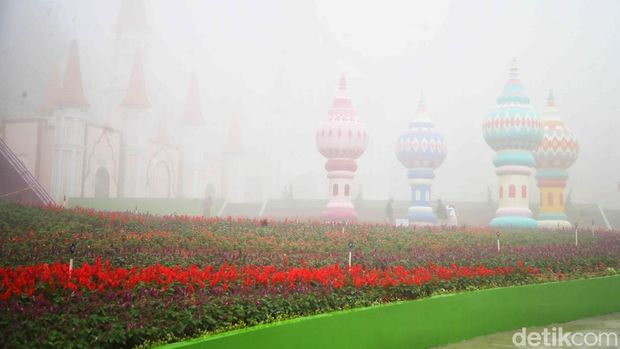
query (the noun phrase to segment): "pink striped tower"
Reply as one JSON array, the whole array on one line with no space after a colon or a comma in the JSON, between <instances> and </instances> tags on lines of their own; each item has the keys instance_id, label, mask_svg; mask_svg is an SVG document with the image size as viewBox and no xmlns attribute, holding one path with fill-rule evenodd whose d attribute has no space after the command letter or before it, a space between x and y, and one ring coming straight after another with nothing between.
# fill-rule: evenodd
<instances>
[{"instance_id":1,"label":"pink striped tower","mask_svg":"<svg viewBox=\"0 0 620 349\"><path fill-rule=\"evenodd\" d=\"M352 184L357 165L355 160L364 153L368 143L368 136L364 124L357 120L355 111L350 100L347 95L346 87L346 80L343 75L340 79L338 95L334 100L328 114L328 120L320 125L316 133L316 142L319 152L328 159L325 166L329 183L329 202L326 209L322 214L325 221L354 221L358 218L352 202Z\"/></svg>"}]
</instances>

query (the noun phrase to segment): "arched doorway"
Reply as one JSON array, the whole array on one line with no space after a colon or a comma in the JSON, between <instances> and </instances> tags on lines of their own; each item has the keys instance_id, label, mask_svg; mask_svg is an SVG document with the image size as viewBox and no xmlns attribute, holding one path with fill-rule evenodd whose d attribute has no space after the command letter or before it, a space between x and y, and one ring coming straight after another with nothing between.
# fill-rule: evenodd
<instances>
[{"instance_id":1,"label":"arched doorway","mask_svg":"<svg viewBox=\"0 0 620 349\"><path fill-rule=\"evenodd\" d=\"M152 176L149 185L149 192L151 197L162 198L170 198L170 171L168 166L164 161L160 161L153 167Z\"/></svg>"},{"instance_id":2,"label":"arched doorway","mask_svg":"<svg viewBox=\"0 0 620 349\"><path fill-rule=\"evenodd\" d=\"M110 183L109 172L105 167L100 167L97 171L95 175L95 189L94 196L97 198L109 198Z\"/></svg>"}]
</instances>

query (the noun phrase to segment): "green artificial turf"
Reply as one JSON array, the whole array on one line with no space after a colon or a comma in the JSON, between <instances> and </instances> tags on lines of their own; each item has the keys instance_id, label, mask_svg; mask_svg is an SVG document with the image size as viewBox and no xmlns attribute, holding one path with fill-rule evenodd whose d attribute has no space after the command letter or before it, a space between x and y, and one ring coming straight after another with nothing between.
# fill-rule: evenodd
<instances>
[{"instance_id":1,"label":"green artificial turf","mask_svg":"<svg viewBox=\"0 0 620 349\"><path fill-rule=\"evenodd\" d=\"M332 313L280 322L167 345L163 348L211 349L262 348L268 349L287 348L357 348L426 348L460 341L483 335L524 327L545 325L620 311L620 276L606 277L493 289L437 296L424 299Z\"/></svg>"}]
</instances>

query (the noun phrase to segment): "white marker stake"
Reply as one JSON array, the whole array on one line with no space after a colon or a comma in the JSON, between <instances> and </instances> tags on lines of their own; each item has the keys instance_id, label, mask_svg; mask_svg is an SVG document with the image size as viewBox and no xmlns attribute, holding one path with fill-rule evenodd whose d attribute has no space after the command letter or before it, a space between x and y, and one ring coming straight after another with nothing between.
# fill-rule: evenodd
<instances>
[{"instance_id":1,"label":"white marker stake","mask_svg":"<svg viewBox=\"0 0 620 349\"><path fill-rule=\"evenodd\" d=\"M353 252L349 251L348 262L349 269L351 268L352 260L352 253Z\"/></svg>"},{"instance_id":2,"label":"white marker stake","mask_svg":"<svg viewBox=\"0 0 620 349\"><path fill-rule=\"evenodd\" d=\"M497 242L497 251L500 252L501 252L500 241L498 237Z\"/></svg>"},{"instance_id":3,"label":"white marker stake","mask_svg":"<svg viewBox=\"0 0 620 349\"><path fill-rule=\"evenodd\" d=\"M578 227L576 227L575 230L575 246L578 246Z\"/></svg>"},{"instance_id":4,"label":"white marker stake","mask_svg":"<svg viewBox=\"0 0 620 349\"><path fill-rule=\"evenodd\" d=\"M70 259L69 268L69 278L71 278L72 271L73 267L73 258Z\"/></svg>"}]
</instances>

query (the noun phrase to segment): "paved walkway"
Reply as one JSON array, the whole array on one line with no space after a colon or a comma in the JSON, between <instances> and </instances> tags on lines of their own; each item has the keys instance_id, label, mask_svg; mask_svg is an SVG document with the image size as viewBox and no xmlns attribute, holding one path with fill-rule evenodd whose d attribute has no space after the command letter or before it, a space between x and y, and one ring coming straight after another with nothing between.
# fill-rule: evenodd
<instances>
[{"instance_id":1,"label":"paved walkway","mask_svg":"<svg viewBox=\"0 0 620 349\"><path fill-rule=\"evenodd\" d=\"M592 348L620 348L620 313L613 313L608 315L598 317L588 318L566 323L558 324L553 324L542 327L534 327L526 329L527 333L537 332L542 334L545 328L551 333L554 326L558 332L557 327L562 327L564 333L569 332L580 332L584 334L591 332L598 334L612 332L617 333L618 343L616 343L612 336L610 346L607 346L607 340L603 338L602 342L603 346L574 345L569 347L565 345L562 347L558 345L554 346L544 346L541 340L540 346L513 346L512 339L516 331L511 331L496 333L492 335L478 337L470 340L441 347L443 349L468 349L491 348ZM588 335L587 342L592 343L596 338L592 335ZM549 343L551 343L551 335L549 335ZM582 342L581 337L576 340Z\"/></svg>"}]
</instances>

